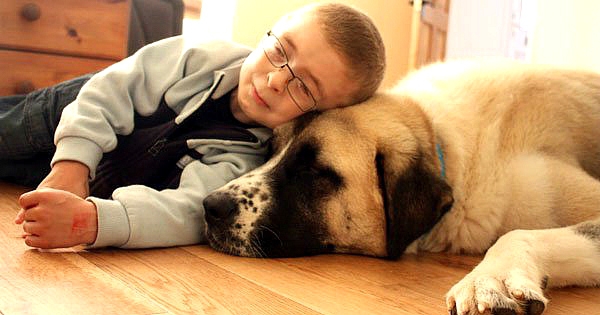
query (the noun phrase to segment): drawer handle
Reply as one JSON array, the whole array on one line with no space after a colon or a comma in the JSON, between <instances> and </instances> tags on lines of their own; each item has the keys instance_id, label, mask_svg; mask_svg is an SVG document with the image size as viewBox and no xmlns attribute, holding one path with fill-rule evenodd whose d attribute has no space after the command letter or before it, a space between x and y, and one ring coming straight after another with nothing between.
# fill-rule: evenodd
<instances>
[{"instance_id":1,"label":"drawer handle","mask_svg":"<svg viewBox=\"0 0 600 315\"><path fill-rule=\"evenodd\" d=\"M26 94L35 90L35 86L34 85L31 81L27 80L23 81L17 82L14 90L15 92L15 94Z\"/></svg>"},{"instance_id":2,"label":"drawer handle","mask_svg":"<svg viewBox=\"0 0 600 315\"><path fill-rule=\"evenodd\" d=\"M39 19L41 15L41 10L39 6L35 3L27 3L22 7L21 12L21 16L27 20L32 22L35 21Z\"/></svg>"}]
</instances>

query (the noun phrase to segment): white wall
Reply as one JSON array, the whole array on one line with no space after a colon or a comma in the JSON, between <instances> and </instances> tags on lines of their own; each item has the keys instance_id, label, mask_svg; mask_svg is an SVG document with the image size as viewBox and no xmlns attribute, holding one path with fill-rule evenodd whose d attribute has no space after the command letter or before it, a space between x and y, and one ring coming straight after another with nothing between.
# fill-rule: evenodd
<instances>
[{"instance_id":1,"label":"white wall","mask_svg":"<svg viewBox=\"0 0 600 315\"><path fill-rule=\"evenodd\" d=\"M549 63L590 69L600 72L600 1L596 0L538 0L537 13L537 21L532 40L532 61L538 63Z\"/></svg>"},{"instance_id":2,"label":"white wall","mask_svg":"<svg viewBox=\"0 0 600 315\"><path fill-rule=\"evenodd\" d=\"M237 0L203 0L200 19L184 19L183 24L183 33L187 36L191 36L196 38L205 40L210 39L220 39L231 40L233 36L233 22Z\"/></svg>"},{"instance_id":3,"label":"white wall","mask_svg":"<svg viewBox=\"0 0 600 315\"><path fill-rule=\"evenodd\" d=\"M511 7L512 9L511 0L455 0L450 3L446 51L446 59L452 59L485 56L506 56L508 49L508 45L510 33Z\"/></svg>"},{"instance_id":4,"label":"white wall","mask_svg":"<svg viewBox=\"0 0 600 315\"><path fill-rule=\"evenodd\" d=\"M514 58L536 63L552 64L584 68L600 71L600 19L600 1L596 0L455 0L451 2L446 55L448 59L488 56L496 56Z\"/></svg>"}]
</instances>

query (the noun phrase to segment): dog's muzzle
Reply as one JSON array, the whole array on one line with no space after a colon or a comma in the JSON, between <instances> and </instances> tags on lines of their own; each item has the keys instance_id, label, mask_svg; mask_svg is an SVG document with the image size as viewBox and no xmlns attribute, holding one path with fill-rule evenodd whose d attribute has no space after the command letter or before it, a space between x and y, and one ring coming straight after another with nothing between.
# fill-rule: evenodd
<instances>
[{"instance_id":1,"label":"dog's muzzle","mask_svg":"<svg viewBox=\"0 0 600 315\"><path fill-rule=\"evenodd\" d=\"M211 225L218 226L223 224L227 225L227 220L230 225L231 223L231 219L238 210L237 201L231 196L227 193L219 192L218 193L210 194L204 199L203 204L205 211L205 218L207 222Z\"/></svg>"},{"instance_id":2,"label":"dog's muzzle","mask_svg":"<svg viewBox=\"0 0 600 315\"><path fill-rule=\"evenodd\" d=\"M210 246L220 251L236 255L245 255L243 236L232 228L237 225L235 224L236 216L239 212L238 203L236 199L228 192L216 192L209 195L204 199L203 204L205 211L205 219L207 223L206 235Z\"/></svg>"}]
</instances>

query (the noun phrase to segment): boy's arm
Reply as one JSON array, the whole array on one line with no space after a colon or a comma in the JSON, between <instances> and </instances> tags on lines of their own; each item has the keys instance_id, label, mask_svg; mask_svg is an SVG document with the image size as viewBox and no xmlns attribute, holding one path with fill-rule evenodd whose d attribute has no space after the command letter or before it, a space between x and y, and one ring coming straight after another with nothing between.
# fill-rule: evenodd
<instances>
[{"instance_id":1,"label":"boy's arm","mask_svg":"<svg viewBox=\"0 0 600 315\"><path fill-rule=\"evenodd\" d=\"M85 164L75 161L63 160L65 161L60 161L54 164L50 172L37 187L38 189L43 188L51 188L63 190L70 192L82 198L86 198L89 194L89 184L88 180L89 176L89 169Z\"/></svg>"},{"instance_id":2,"label":"boy's arm","mask_svg":"<svg viewBox=\"0 0 600 315\"><path fill-rule=\"evenodd\" d=\"M178 188L158 191L145 186L137 185L120 188L113 193L112 200L101 199L92 197L87 199L94 203L98 210L98 232L95 243L89 247L101 247L110 246L128 248L164 247L200 243L205 241L204 235L205 227L204 213L202 202L207 194L225 184L229 181L265 162L263 155L223 153L210 156L206 155L202 161L193 161L184 168Z\"/></svg>"},{"instance_id":3,"label":"boy's arm","mask_svg":"<svg viewBox=\"0 0 600 315\"><path fill-rule=\"evenodd\" d=\"M87 166L92 179L95 175L95 171L103 153L111 151L117 146L117 134L128 134L132 132L134 125L134 112L153 112L160 103L160 98L170 84L181 77L167 70L156 62L154 55L162 52L165 56L164 63L175 68L182 51L182 43L175 40L167 40L151 47L144 48L137 53L113 65L94 75L81 89L76 99L63 110L60 122L55 133L54 139L57 149L52 161L53 169L57 162L66 160L79 162ZM60 173L59 177L65 175L60 169L54 173ZM164 80L157 80L161 73Z\"/></svg>"},{"instance_id":4,"label":"boy's arm","mask_svg":"<svg viewBox=\"0 0 600 315\"><path fill-rule=\"evenodd\" d=\"M211 42L200 45L180 36L162 40L142 48L135 54L94 75L82 88L76 99L63 110L60 122L55 133L56 152L52 161L52 165L64 160L77 161L88 166L90 178L94 178L97 166L103 154L113 150L117 144L117 135L128 135L134 130L134 118L136 112L143 116L149 115L156 111L163 97L169 105L175 109L180 109L191 99L198 96L199 92L208 90L213 82L214 71L221 68L235 60L244 58L248 53L247 49L220 42Z\"/></svg>"},{"instance_id":5,"label":"boy's arm","mask_svg":"<svg viewBox=\"0 0 600 315\"><path fill-rule=\"evenodd\" d=\"M191 162L184 168L178 188L159 191L145 186L137 185L120 188L113 193L113 199L109 200L92 197L84 199L66 191L44 188L23 194L19 200L22 209L15 219L15 223L23 225L25 242L30 246L44 248L56 248L87 244L91 247L101 247L110 246L128 248L162 247L193 244L203 242L205 225L202 201L208 193L264 162L264 149L259 153L229 153L205 154L203 160Z\"/></svg>"}]
</instances>

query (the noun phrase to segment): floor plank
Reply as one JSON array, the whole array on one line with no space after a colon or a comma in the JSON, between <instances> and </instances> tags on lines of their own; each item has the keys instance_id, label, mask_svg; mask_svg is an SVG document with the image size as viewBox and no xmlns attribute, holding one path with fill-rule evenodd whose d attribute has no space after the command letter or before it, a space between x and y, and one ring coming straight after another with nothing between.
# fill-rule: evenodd
<instances>
[{"instance_id":1,"label":"floor plank","mask_svg":"<svg viewBox=\"0 0 600 315\"><path fill-rule=\"evenodd\" d=\"M252 259L233 257L217 253L206 247L196 246L185 249L214 263L230 270L264 287L282 294L298 302L312 307L325 314L371 313L382 314L435 314L446 313L442 298L448 288L463 276L480 261L480 257L461 257L441 255L407 255L398 261L392 261L363 256L341 255L326 255L286 259ZM440 260L446 261L447 265L440 264ZM449 264L447 260L455 260ZM370 308L364 307L371 304Z\"/></svg>"},{"instance_id":2,"label":"floor plank","mask_svg":"<svg viewBox=\"0 0 600 315\"><path fill-rule=\"evenodd\" d=\"M20 314L445 314L444 293L480 261L480 257L458 256L440 254L406 255L396 261L349 255L326 255L286 259L256 259L235 257L216 252L204 245L152 250L129 250L109 249L89 251L79 248L45 251L28 248L20 237L21 229L12 222L18 210L16 198L25 189L0 182L0 302L0 315ZM572 314L600 314L600 288L566 288L550 290L547 294L552 301L545 315Z\"/></svg>"},{"instance_id":3,"label":"floor plank","mask_svg":"<svg viewBox=\"0 0 600 315\"><path fill-rule=\"evenodd\" d=\"M94 252L82 253L82 256L112 276L133 286L173 313L180 314L298 314L318 314L312 310L290 300L273 291L266 290L230 271L226 268L221 268L180 248L171 248L167 249L139 250L128 251L122 250L107 250Z\"/></svg>"},{"instance_id":4,"label":"floor plank","mask_svg":"<svg viewBox=\"0 0 600 315\"><path fill-rule=\"evenodd\" d=\"M90 314L90 310L95 314L164 314L168 312L152 300L131 289L127 283L110 276L81 256L73 249L39 251L27 247L20 236L22 231L13 221L18 209L15 197L24 190L13 187L0 186L0 251L4 254L0 255L0 311L2 315L17 314Z\"/></svg>"}]
</instances>

